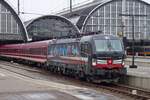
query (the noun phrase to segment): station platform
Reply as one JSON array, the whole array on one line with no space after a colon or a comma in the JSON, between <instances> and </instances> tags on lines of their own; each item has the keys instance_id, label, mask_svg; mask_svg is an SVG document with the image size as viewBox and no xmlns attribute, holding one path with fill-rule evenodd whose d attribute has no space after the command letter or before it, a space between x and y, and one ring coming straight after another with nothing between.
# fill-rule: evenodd
<instances>
[{"instance_id":1,"label":"station platform","mask_svg":"<svg viewBox=\"0 0 150 100\"><path fill-rule=\"evenodd\" d=\"M150 84L149 86L150 82L150 61L149 63L150 59L144 58L144 59L142 58L144 60L140 60L141 58L135 58L135 65L137 65L137 68L131 68L128 66L132 64L132 62L131 58L128 58L126 62L125 63L126 66L125 66L127 69L127 76L123 81L124 84L127 84L131 86L135 86L136 87L145 89L150 90Z\"/></svg>"},{"instance_id":2,"label":"station platform","mask_svg":"<svg viewBox=\"0 0 150 100\"><path fill-rule=\"evenodd\" d=\"M45 79L43 75L38 75L37 73L34 75L30 74L27 76L22 75L24 74L19 74L20 72L24 73L24 71L18 70L19 73L15 73L8 70L2 69L2 66L5 67L6 67L5 65L0 65L0 100L125 100L121 97L120 97L113 95L110 93L106 93L102 91L97 91L91 88L86 87L78 85L76 85L66 80L61 80L58 78L51 76L45 76ZM48 81L46 77L50 77L48 79ZM32 76L30 77L28 77L30 75ZM41 78L36 78L39 77ZM27 74L27 72L25 73ZM34 77L35 76L35 79Z\"/></svg>"},{"instance_id":3,"label":"station platform","mask_svg":"<svg viewBox=\"0 0 150 100\"><path fill-rule=\"evenodd\" d=\"M79 100L79 99L73 96L63 92L58 91L55 89L51 88L47 86L42 85L33 83L23 79L20 79L23 77L15 76L15 77L11 74L4 72L6 71L0 70L0 100Z\"/></svg>"},{"instance_id":4,"label":"station platform","mask_svg":"<svg viewBox=\"0 0 150 100\"><path fill-rule=\"evenodd\" d=\"M135 62L140 65L140 63L143 64L144 62L144 66L150 66L150 57L146 56L148 57L142 56L135 56ZM132 63L132 56L128 56L125 61L130 63L131 61ZM147 64L149 65L146 65Z\"/></svg>"}]
</instances>

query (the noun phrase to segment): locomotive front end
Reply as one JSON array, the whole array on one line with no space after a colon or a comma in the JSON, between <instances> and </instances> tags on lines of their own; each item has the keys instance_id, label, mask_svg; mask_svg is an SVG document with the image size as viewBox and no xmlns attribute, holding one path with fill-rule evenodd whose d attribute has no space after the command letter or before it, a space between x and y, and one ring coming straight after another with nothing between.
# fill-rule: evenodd
<instances>
[{"instance_id":1,"label":"locomotive front end","mask_svg":"<svg viewBox=\"0 0 150 100\"><path fill-rule=\"evenodd\" d=\"M100 79L105 82L117 82L120 77L125 75L127 72L125 67L124 66L124 60L125 56L124 47L122 42L118 37L112 36L106 36L102 37L96 36L98 37L93 37L92 42L92 46L93 50L90 58L91 61L92 73L96 81Z\"/></svg>"}]
</instances>

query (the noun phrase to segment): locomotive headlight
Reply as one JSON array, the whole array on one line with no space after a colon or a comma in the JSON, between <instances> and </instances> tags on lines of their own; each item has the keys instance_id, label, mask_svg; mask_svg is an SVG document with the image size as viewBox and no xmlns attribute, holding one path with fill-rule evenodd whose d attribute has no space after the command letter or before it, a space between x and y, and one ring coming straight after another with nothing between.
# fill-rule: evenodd
<instances>
[{"instance_id":1,"label":"locomotive headlight","mask_svg":"<svg viewBox=\"0 0 150 100\"><path fill-rule=\"evenodd\" d=\"M122 66L126 65L125 64L124 60L122 63Z\"/></svg>"},{"instance_id":2,"label":"locomotive headlight","mask_svg":"<svg viewBox=\"0 0 150 100\"><path fill-rule=\"evenodd\" d=\"M95 66L96 66L96 59L92 59L92 65Z\"/></svg>"},{"instance_id":3,"label":"locomotive headlight","mask_svg":"<svg viewBox=\"0 0 150 100\"><path fill-rule=\"evenodd\" d=\"M92 62L92 65L95 66L96 66L96 62Z\"/></svg>"}]
</instances>

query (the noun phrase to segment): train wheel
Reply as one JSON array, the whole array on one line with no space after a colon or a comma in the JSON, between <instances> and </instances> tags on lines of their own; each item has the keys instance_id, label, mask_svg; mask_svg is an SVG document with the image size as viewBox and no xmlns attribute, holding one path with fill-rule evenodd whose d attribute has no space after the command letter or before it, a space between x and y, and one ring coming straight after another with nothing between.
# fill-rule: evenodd
<instances>
[{"instance_id":1,"label":"train wheel","mask_svg":"<svg viewBox=\"0 0 150 100\"><path fill-rule=\"evenodd\" d=\"M92 77L88 75L86 77L86 81L88 82L92 82Z\"/></svg>"},{"instance_id":2,"label":"train wheel","mask_svg":"<svg viewBox=\"0 0 150 100\"><path fill-rule=\"evenodd\" d=\"M79 74L77 71L74 75L75 79L80 79Z\"/></svg>"},{"instance_id":3,"label":"train wheel","mask_svg":"<svg viewBox=\"0 0 150 100\"><path fill-rule=\"evenodd\" d=\"M79 72L79 77L81 80L85 80L86 78L85 77L85 73L82 71Z\"/></svg>"}]
</instances>

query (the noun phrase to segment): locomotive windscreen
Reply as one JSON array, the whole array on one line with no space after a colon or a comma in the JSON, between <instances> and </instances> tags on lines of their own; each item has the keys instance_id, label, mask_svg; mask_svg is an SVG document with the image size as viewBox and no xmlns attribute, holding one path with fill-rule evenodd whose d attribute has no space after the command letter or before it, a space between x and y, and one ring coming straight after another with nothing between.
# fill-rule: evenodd
<instances>
[{"instance_id":1,"label":"locomotive windscreen","mask_svg":"<svg viewBox=\"0 0 150 100\"><path fill-rule=\"evenodd\" d=\"M94 40L95 42L96 52L103 52L107 51L105 52L110 51L123 51L123 49L122 44L120 40L112 40L108 39L104 40L99 40L98 39Z\"/></svg>"}]
</instances>

